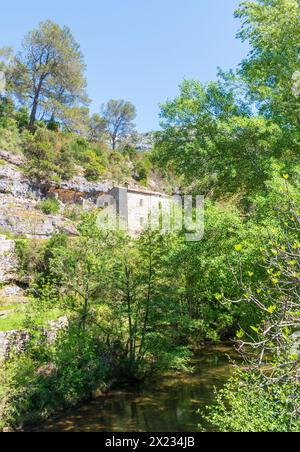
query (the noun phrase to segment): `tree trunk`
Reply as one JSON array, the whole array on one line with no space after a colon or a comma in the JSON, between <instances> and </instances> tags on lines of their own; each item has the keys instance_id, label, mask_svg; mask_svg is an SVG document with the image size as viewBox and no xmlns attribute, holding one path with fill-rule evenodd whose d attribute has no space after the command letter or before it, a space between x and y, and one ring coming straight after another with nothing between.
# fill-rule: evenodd
<instances>
[{"instance_id":1,"label":"tree trunk","mask_svg":"<svg viewBox=\"0 0 300 452\"><path fill-rule=\"evenodd\" d=\"M114 136L112 136L112 148L114 152L116 148L116 137Z\"/></svg>"},{"instance_id":2,"label":"tree trunk","mask_svg":"<svg viewBox=\"0 0 300 452\"><path fill-rule=\"evenodd\" d=\"M38 106L39 104L39 100L43 84L44 81L48 75L47 73L41 75L37 86L35 90L35 93L32 107L30 117L29 127L31 131L34 131L35 127L36 118Z\"/></svg>"},{"instance_id":3,"label":"tree trunk","mask_svg":"<svg viewBox=\"0 0 300 452\"><path fill-rule=\"evenodd\" d=\"M147 330L150 311L150 307L152 292L153 265L152 260L153 256L152 255L153 251L152 246L152 241L151 232L149 235L149 253L148 257L149 259L148 266L149 264L148 271L147 294L145 315L144 319L142 332L141 339L139 354L139 359L140 361L143 357L144 353L144 347L146 336Z\"/></svg>"},{"instance_id":4,"label":"tree trunk","mask_svg":"<svg viewBox=\"0 0 300 452\"><path fill-rule=\"evenodd\" d=\"M31 131L34 131L36 119L37 110L38 106L38 96L35 96L35 97L32 108L31 112L30 117L29 127Z\"/></svg>"}]
</instances>

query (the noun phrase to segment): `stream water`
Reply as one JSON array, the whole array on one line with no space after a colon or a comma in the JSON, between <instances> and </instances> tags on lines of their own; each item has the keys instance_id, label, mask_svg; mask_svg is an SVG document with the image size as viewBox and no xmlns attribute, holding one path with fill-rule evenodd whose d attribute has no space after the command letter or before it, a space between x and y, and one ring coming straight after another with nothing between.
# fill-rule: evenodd
<instances>
[{"instance_id":1,"label":"stream water","mask_svg":"<svg viewBox=\"0 0 300 452\"><path fill-rule=\"evenodd\" d=\"M42 432L133 432L197 432L203 420L198 412L206 406L212 404L214 399L214 388L221 388L228 378L232 370L229 357L235 356L232 347L222 345L205 347L193 359L194 372L190 374L184 373L167 373L152 381L148 381L137 386L115 390L98 399L71 411L54 420L48 421L34 431ZM204 422L204 427L209 428Z\"/></svg>"}]
</instances>

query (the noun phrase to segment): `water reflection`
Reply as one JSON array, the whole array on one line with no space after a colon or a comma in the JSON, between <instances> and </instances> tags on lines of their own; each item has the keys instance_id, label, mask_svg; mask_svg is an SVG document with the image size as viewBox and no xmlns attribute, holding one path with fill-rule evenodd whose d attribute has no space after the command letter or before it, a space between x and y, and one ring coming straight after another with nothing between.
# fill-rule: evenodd
<instances>
[{"instance_id":1,"label":"water reflection","mask_svg":"<svg viewBox=\"0 0 300 452\"><path fill-rule=\"evenodd\" d=\"M225 346L215 346L201 350L195 358L193 363L195 370L193 374L170 373L164 375L153 381L138 386L118 390L102 397L97 400L76 409L57 420L48 422L34 430L46 432L194 432L198 430L198 425L201 420L197 412L201 408L212 403L214 396L214 387L221 388L228 378L232 368L228 355L233 355L232 348Z\"/></svg>"}]
</instances>

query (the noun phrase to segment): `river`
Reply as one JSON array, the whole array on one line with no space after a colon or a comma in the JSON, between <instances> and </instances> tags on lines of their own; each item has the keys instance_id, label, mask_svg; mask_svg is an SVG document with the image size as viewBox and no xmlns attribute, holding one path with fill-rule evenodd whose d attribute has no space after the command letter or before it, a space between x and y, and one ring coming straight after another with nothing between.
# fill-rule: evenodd
<instances>
[{"instance_id":1,"label":"river","mask_svg":"<svg viewBox=\"0 0 300 452\"><path fill-rule=\"evenodd\" d=\"M195 355L193 360L194 372L190 374L173 372L164 374L153 381L148 381L135 387L128 387L113 391L96 400L72 410L58 418L45 423L33 431L46 432L194 432L198 430L200 424L203 420L198 412L206 406L212 404L214 399L214 387L221 388L228 378L232 370L229 357L234 355L232 347L224 345L206 347Z\"/></svg>"}]
</instances>

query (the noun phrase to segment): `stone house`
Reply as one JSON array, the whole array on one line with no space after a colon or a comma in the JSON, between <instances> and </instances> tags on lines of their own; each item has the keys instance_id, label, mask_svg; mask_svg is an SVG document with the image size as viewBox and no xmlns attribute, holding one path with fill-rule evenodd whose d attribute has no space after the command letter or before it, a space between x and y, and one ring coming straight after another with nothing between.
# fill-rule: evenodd
<instances>
[{"instance_id":1,"label":"stone house","mask_svg":"<svg viewBox=\"0 0 300 452\"><path fill-rule=\"evenodd\" d=\"M162 226L163 218L168 221L170 211L172 203L171 198L167 195L162 193L140 188L132 188L128 186L126 187L115 187L109 191L107 195L100 196L97 203L98 207L107 207L112 206L114 207L114 211L125 227L129 232L136 233L140 232L151 222L152 227L157 227Z\"/></svg>"}]
</instances>

